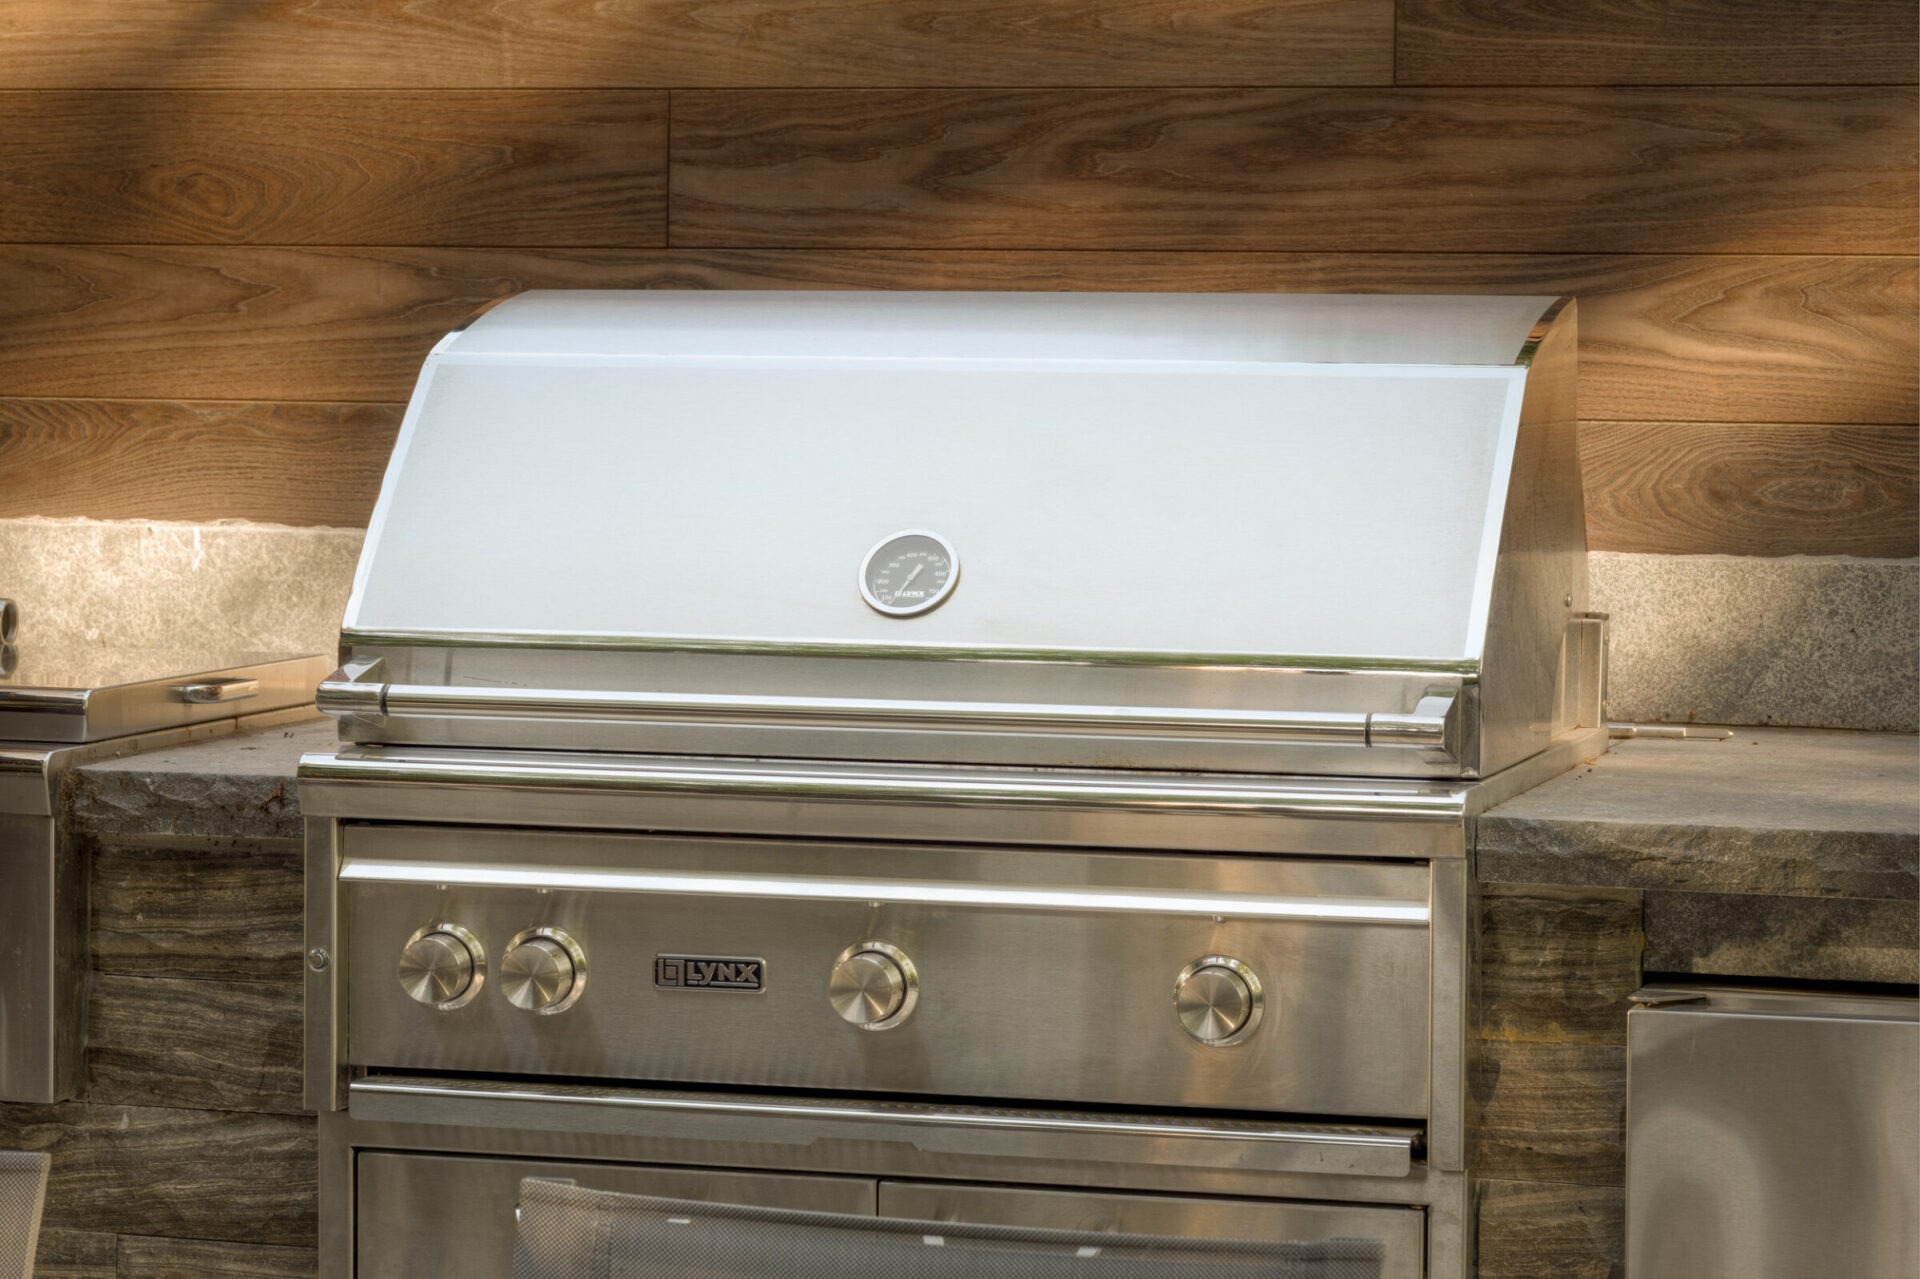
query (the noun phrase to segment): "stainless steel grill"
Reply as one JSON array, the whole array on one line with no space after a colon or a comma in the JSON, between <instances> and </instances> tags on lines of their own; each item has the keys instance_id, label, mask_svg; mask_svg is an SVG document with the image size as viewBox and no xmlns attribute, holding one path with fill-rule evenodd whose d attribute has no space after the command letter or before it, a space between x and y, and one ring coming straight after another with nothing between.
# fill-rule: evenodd
<instances>
[{"instance_id":1,"label":"stainless steel grill","mask_svg":"<svg viewBox=\"0 0 1920 1279\"><path fill-rule=\"evenodd\" d=\"M505 1275L521 1178L565 1177L594 1190L919 1221L1303 1244L1358 1239L1389 1277L1470 1271L1466 1087L1474 813L1604 747L1599 710L1605 622L1586 613L1570 303L1542 298L664 293L523 294L446 339L427 361L384 485L343 628L343 667L319 691L343 744L301 766L309 832L309 1097L323 1118L322 1265L327 1276Z\"/></svg>"}]
</instances>

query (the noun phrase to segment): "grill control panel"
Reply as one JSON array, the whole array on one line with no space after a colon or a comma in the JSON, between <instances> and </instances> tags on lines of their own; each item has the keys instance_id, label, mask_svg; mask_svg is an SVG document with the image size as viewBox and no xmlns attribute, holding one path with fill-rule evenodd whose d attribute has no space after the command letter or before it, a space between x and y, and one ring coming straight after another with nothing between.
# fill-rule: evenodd
<instances>
[{"instance_id":1,"label":"grill control panel","mask_svg":"<svg viewBox=\"0 0 1920 1279\"><path fill-rule=\"evenodd\" d=\"M1277 857L1225 859L1171 855L561 831L347 824L342 830L346 1065L368 1069L549 1076L685 1085L1003 1098L1138 1107L1229 1103L1238 1110L1419 1119L1429 1114L1432 869L1424 863Z\"/></svg>"}]
</instances>

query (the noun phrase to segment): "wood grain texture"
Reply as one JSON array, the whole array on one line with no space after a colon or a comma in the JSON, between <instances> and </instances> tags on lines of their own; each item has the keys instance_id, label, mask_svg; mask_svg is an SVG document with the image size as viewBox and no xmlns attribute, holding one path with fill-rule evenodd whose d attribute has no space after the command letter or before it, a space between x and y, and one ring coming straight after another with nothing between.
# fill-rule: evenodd
<instances>
[{"instance_id":1,"label":"wood grain texture","mask_svg":"<svg viewBox=\"0 0 1920 1279\"><path fill-rule=\"evenodd\" d=\"M1470 1130L1470 1168L1494 1178L1620 1186L1624 1179L1626 1048L1575 1044L1498 1043L1481 1041L1479 1060L1472 1077L1472 1094L1479 1113L1479 1126Z\"/></svg>"},{"instance_id":2,"label":"wood grain texture","mask_svg":"<svg viewBox=\"0 0 1920 1279\"><path fill-rule=\"evenodd\" d=\"M1500 1042L1565 1043L1624 1046L1628 996L1641 985L1641 894L1627 890L1571 890L1530 888L1487 888L1482 897L1480 940L1481 1038Z\"/></svg>"},{"instance_id":3,"label":"wood grain texture","mask_svg":"<svg viewBox=\"0 0 1920 1279\"><path fill-rule=\"evenodd\" d=\"M89 1004L88 1099L96 1103L137 1106L168 1106L215 1110L302 1113L302 988L298 980L264 983L169 980L96 974Z\"/></svg>"},{"instance_id":4,"label":"wood grain texture","mask_svg":"<svg viewBox=\"0 0 1920 1279\"><path fill-rule=\"evenodd\" d=\"M1441 85L1584 84L1911 84L1915 81L1916 6L1908 0L1825 0L1812 6L1797 0L1692 0L1651 5L1630 0L1399 0L1396 47L1396 83Z\"/></svg>"},{"instance_id":5,"label":"wood grain texture","mask_svg":"<svg viewBox=\"0 0 1920 1279\"><path fill-rule=\"evenodd\" d=\"M669 237L677 247L915 247L1428 252L1911 252L1915 241L1916 111L1910 90L1877 88L1599 89L1512 90L874 91L680 92L673 97Z\"/></svg>"},{"instance_id":6,"label":"wood grain texture","mask_svg":"<svg viewBox=\"0 0 1920 1279\"><path fill-rule=\"evenodd\" d=\"M77 1102L50 1107L0 1104L0 1147L46 1151L53 1156L44 1223L54 1229L206 1239L231 1239L293 1247L314 1246L318 1151L313 1117L95 1105Z\"/></svg>"},{"instance_id":7,"label":"wood grain texture","mask_svg":"<svg viewBox=\"0 0 1920 1279\"><path fill-rule=\"evenodd\" d=\"M111 1234L43 1228L40 1232L32 1279L117 1279L117 1238Z\"/></svg>"},{"instance_id":8,"label":"wood grain texture","mask_svg":"<svg viewBox=\"0 0 1920 1279\"><path fill-rule=\"evenodd\" d=\"M317 1273L316 1249L281 1247L250 1243L173 1239L133 1236L119 1240L117 1279L308 1279Z\"/></svg>"},{"instance_id":9,"label":"wood grain texture","mask_svg":"<svg viewBox=\"0 0 1920 1279\"><path fill-rule=\"evenodd\" d=\"M655 246L664 243L666 95L656 92L522 92L511 93L129 92L0 93L0 167L7 197L0 201L0 242L97 243L197 243Z\"/></svg>"},{"instance_id":10,"label":"wood grain texture","mask_svg":"<svg viewBox=\"0 0 1920 1279\"><path fill-rule=\"evenodd\" d=\"M31 516L190 521L241 519L285 524L360 527L366 525L403 411L398 404L222 403L215 402L0 399L0 518Z\"/></svg>"},{"instance_id":11,"label":"wood grain texture","mask_svg":"<svg viewBox=\"0 0 1920 1279\"><path fill-rule=\"evenodd\" d=\"M1624 1273L1624 1192L1622 1187L1475 1179L1475 1198L1477 1209L1477 1279L1621 1279Z\"/></svg>"},{"instance_id":12,"label":"wood grain texture","mask_svg":"<svg viewBox=\"0 0 1920 1279\"><path fill-rule=\"evenodd\" d=\"M1763 555L1824 554L1904 558L1920 552L1920 437L1913 428L1832 427L1796 424L1721 424L1686 422L1587 422L1582 425L1581 448L1591 549L1626 552Z\"/></svg>"},{"instance_id":13,"label":"wood grain texture","mask_svg":"<svg viewBox=\"0 0 1920 1279\"><path fill-rule=\"evenodd\" d=\"M278 983L283 987L300 982L304 920L303 857L298 849L266 851L244 847L223 851L113 847L97 849L92 860L92 947L95 972L128 976Z\"/></svg>"},{"instance_id":14,"label":"wood grain texture","mask_svg":"<svg viewBox=\"0 0 1920 1279\"><path fill-rule=\"evenodd\" d=\"M1017 0L738 0L641 0L616 6L561 0L262 0L241 4L201 0L14 0L0 20L0 88L360 88L973 85L1384 84L1392 80L1393 0L1117 0L1035 5Z\"/></svg>"},{"instance_id":15,"label":"wood grain texture","mask_svg":"<svg viewBox=\"0 0 1920 1279\"><path fill-rule=\"evenodd\" d=\"M520 289L541 287L924 288L1471 293L1569 292L1580 297L1582 412L1607 420L1910 423L1920 409L1915 264L1902 257L1739 257L1463 255L957 253L704 251L686 252L0 247L0 396L397 402L409 395L427 349L484 303Z\"/></svg>"}]
</instances>

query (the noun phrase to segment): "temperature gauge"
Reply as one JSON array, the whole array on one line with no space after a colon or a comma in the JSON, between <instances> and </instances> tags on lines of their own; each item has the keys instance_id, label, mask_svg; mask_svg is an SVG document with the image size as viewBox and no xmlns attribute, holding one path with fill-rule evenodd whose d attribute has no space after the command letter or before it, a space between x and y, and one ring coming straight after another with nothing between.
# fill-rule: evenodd
<instances>
[{"instance_id":1,"label":"temperature gauge","mask_svg":"<svg viewBox=\"0 0 1920 1279\"><path fill-rule=\"evenodd\" d=\"M959 576L959 561L951 545L939 535L922 531L906 531L883 540L868 553L860 569L860 588L863 599L874 609L889 616L904 617L924 613L940 605L951 593Z\"/></svg>"}]
</instances>

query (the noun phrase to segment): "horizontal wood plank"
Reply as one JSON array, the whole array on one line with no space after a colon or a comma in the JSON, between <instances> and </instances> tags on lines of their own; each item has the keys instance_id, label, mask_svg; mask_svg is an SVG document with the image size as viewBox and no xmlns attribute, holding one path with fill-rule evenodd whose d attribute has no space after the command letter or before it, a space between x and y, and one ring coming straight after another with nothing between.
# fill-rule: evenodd
<instances>
[{"instance_id":1,"label":"horizontal wood plank","mask_svg":"<svg viewBox=\"0 0 1920 1279\"><path fill-rule=\"evenodd\" d=\"M1477 1212L1476 1279L1620 1279L1624 1272L1624 1191L1621 1187L1481 1179L1476 1178L1474 1189Z\"/></svg>"},{"instance_id":2,"label":"horizontal wood plank","mask_svg":"<svg viewBox=\"0 0 1920 1279\"><path fill-rule=\"evenodd\" d=\"M0 1148L39 1150L53 1155L43 1224L54 1229L99 1233L238 1240L289 1247L313 1247L318 1156L314 1117L96 1105L76 1102L53 1107L0 1104Z\"/></svg>"},{"instance_id":3,"label":"horizontal wood plank","mask_svg":"<svg viewBox=\"0 0 1920 1279\"><path fill-rule=\"evenodd\" d=\"M561 87L981 85L1386 84L1392 78L1394 0L1113 0L1037 5L1017 0L743 0L722 6L691 0L640 0L612 7L561 0L255 0L242 4L187 4L172 0L12 0L0 22L0 88Z\"/></svg>"},{"instance_id":4,"label":"horizontal wood plank","mask_svg":"<svg viewBox=\"0 0 1920 1279\"><path fill-rule=\"evenodd\" d=\"M31 516L190 521L241 519L285 524L360 527L367 523L403 411L398 404L351 404L25 399L0 399L0 518Z\"/></svg>"},{"instance_id":5,"label":"horizontal wood plank","mask_svg":"<svg viewBox=\"0 0 1920 1279\"><path fill-rule=\"evenodd\" d=\"M1399 0L1396 47L1396 83L1433 85L1594 84L1911 84L1916 71L1916 6L1909 0L1826 0L1810 5L1800 0L1691 0L1685 4L1648 4L1630 0Z\"/></svg>"},{"instance_id":6,"label":"horizontal wood plank","mask_svg":"<svg viewBox=\"0 0 1920 1279\"><path fill-rule=\"evenodd\" d=\"M1485 1176L1518 1180L1575 1182L1590 1185L1621 1185L1624 1180L1626 1049L1622 1046L1481 1041L1471 1090L1481 1121L1471 1132L1470 1166Z\"/></svg>"},{"instance_id":7,"label":"horizontal wood plank","mask_svg":"<svg viewBox=\"0 0 1920 1279\"><path fill-rule=\"evenodd\" d=\"M1588 89L1517 90L867 91L684 92L673 96L670 238L675 247L901 247L1452 252L1909 253L1915 243L1916 110L1911 90L1878 88Z\"/></svg>"},{"instance_id":8,"label":"horizontal wood plank","mask_svg":"<svg viewBox=\"0 0 1920 1279\"><path fill-rule=\"evenodd\" d=\"M297 978L276 982L189 981L132 977L96 973L89 1004L88 1099L96 1103L303 1114L301 1067L303 994Z\"/></svg>"},{"instance_id":9,"label":"horizontal wood plank","mask_svg":"<svg viewBox=\"0 0 1920 1279\"><path fill-rule=\"evenodd\" d=\"M1580 297L1582 412L1606 420L1910 424L1917 411L1916 263L1905 257L1732 257L1457 255L681 252L0 247L0 396L396 402L407 398L430 345L489 301L521 289L543 287L922 288L1471 293L1571 293Z\"/></svg>"},{"instance_id":10,"label":"horizontal wood plank","mask_svg":"<svg viewBox=\"0 0 1920 1279\"><path fill-rule=\"evenodd\" d=\"M280 983L283 987L300 982L304 915L303 857L298 850L272 851L241 847L226 851L149 849L114 846L97 849L92 859L91 923L93 966L99 974Z\"/></svg>"},{"instance_id":11,"label":"horizontal wood plank","mask_svg":"<svg viewBox=\"0 0 1920 1279\"><path fill-rule=\"evenodd\" d=\"M522 91L513 93L81 92L0 94L0 171L7 175L0 207L0 242L93 243L195 243L653 246L664 243L666 97L663 93Z\"/></svg>"},{"instance_id":12,"label":"horizontal wood plank","mask_svg":"<svg viewBox=\"0 0 1920 1279\"><path fill-rule=\"evenodd\" d=\"M1497 887L1487 889L1482 897L1479 971L1482 1038L1496 1041L1625 1045L1627 999L1641 984L1641 894L1630 890Z\"/></svg>"},{"instance_id":13,"label":"horizontal wood plank","mask_svg":"<svg viewBox=\"0 0 1920 1279\"><path fill-rule=\"evenodd\" d=\"M1625 552L1757 555L1824 554L1904 558L1920 550L1920 437L1912 427L1834 427L1806 425L1669 422L1587 422L1582 425L1581 448L1592 549Z\"/></svg>"},{"instance_id":14,"label":"horizontal wood plank","mask_svg":"<svg viewBox=\"0 0 1920 1279\"><path fill-rule=\"evenodd\" d=\"M310 1279L317 1271L316 1249L273 1246L254 1243L172 1239L134 1236L119 1241L117 1279Z\"/></svg>"}]
</instances>

